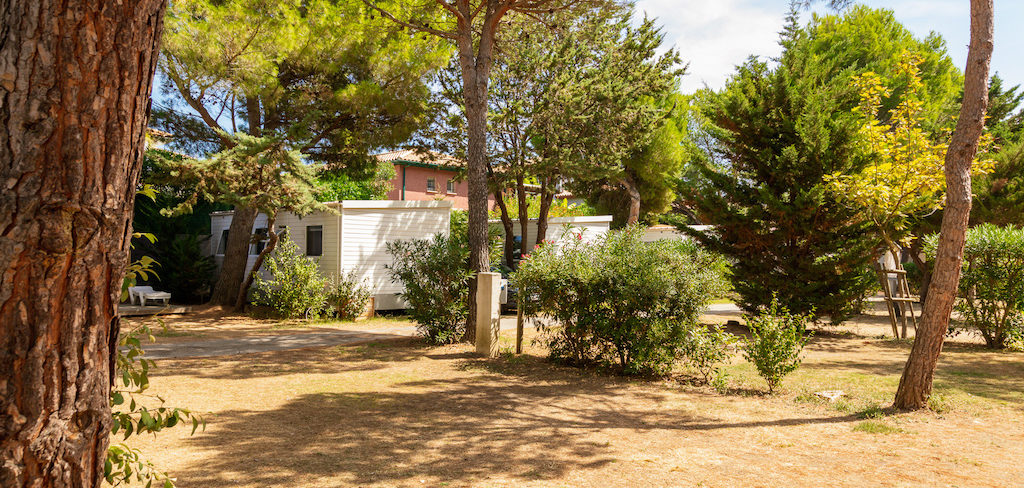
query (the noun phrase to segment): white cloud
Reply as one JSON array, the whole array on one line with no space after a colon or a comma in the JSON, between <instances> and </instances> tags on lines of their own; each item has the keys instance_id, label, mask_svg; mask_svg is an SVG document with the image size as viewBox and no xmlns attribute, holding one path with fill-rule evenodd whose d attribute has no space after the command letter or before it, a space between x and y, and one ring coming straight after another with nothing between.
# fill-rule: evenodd
<instances>
[{"instance_id":1,"label":"white cloud","mask_svg":"<svg viewBox=\"0 0 1024 488\"><path fill-rule=\"evenodd\" d=\"M775 1L768 2L752 0L640 0L637 4L637 11L657 20L666 33L666 42L678 50L684 62L689 62L689 68L682 82L682 91L689 92L707 86L720 88L738 65L743 63L750 55L763 56L777 56L781 51L778 42L778 35L784 24L787 3Z\"/></svg>"}]
</instances>

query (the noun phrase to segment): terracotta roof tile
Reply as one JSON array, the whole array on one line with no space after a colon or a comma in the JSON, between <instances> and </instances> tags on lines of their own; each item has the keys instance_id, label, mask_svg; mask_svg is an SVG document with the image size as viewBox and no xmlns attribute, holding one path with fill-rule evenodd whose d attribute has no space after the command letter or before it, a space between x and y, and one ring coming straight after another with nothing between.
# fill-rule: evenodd
<instances>
[{"instance_id":1,"label":"terracotta roof tile","mask_svg":"<svg viewBox=\"0 0 1024 488\"><path fill-rule=\"evenodd\" d=\"M383 161L394 161L399 162L403 161L430 165L452 167L465 167L465 162L447 155L430 152L423 152L410 149L387 152L375 155L379 159Z\"/></svg>"}]
</instances>

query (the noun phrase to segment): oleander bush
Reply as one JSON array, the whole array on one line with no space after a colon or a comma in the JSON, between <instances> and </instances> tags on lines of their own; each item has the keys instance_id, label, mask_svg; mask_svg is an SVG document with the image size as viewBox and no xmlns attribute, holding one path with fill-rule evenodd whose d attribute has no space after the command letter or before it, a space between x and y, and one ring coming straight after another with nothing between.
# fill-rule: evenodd
<instances>
[{"instance_id":1,"label":"oleander bush","mask_svg":"<svg viewBox=\"0 0 1024 488\"><path fill-rule=\"evenodd\" d=\"M560 244L542 246L523 260L512 279L521 296L525 314L548 316L557 322L557 326L542 326L543 339L553 359L576 365L598 365L613 368L624 374L662 374L668 371L682 352L686 336L710 301L725 289L723 260L687 240L642 242L642 228L634 227L619 231L612 231L594 241L585 241L579 233L576 239L565 239Z\"/></svg>"},{"instance_id":2,"label":"oleander bush","mask_svg":"<svg viewBox=\"0 0 1024 488\"><path fill-rule=\"evenodd\" d=\"M339 277L332 278L329 282L326 296L327 304L331 312L338 318L342 320L354 320L365 311L372 292L361 280L357 278L354 272L350 272Z\"/></svg>"},{"instance_id":3,"label":"oleander bush","mask_svg":"<svg viewBox=\"0 0 1024 488\"><path fill-rule=\"evenodd\" d=\"M467 264L469 249L463 238L438 234L431 238L389 242L386 249L393 256L393 264L388 267L393 280L400 282L405 286L401 296L409 305L408 313L418 324L419 331L430 343L443 344L458 342L463 337L468 313L467 302L469 290L469 281L473 275Z\"/></svg>"},{"instance_id":4,"label":"oleander bush","mask_svg":"<svg viewBox=\"0 0 1024 488\"><path fill-rule=\"evenodd\" d=\"M970 229L967 234L962 275L959 286L956 308L962 318L962 325L953 328L953 333L965 330L979 333L990 348L1010 348L1020 349L1024 344L1024 228L1010 226L1002 227L991 224L984 224ZM926 239L925 251L930 261L934 259L937 242L937 234Z\"/></svg>"}]
</instances>

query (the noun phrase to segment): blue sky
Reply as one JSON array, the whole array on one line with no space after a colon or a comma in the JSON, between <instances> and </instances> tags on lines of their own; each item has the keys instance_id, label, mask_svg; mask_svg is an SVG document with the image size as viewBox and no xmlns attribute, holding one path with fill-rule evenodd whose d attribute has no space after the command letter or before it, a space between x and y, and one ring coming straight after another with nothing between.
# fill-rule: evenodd
<instances>
[{"instance_id":1,"label":"blue sky","mask_svg":"<svg viewBox=\"0 0 1024 488\"><path fill-rule=\"evenodd\" d=\"M637 8L649 16L658 18L666 34L666 40L678 48L684 61L691 63L682 84L684 91L689 92L704 86L720 88L730 73L750 55L771 56L779 54L777 40L789 4L788 0L639 0ZM893 10L897 18L920 38L935 30L946 39L950 55L960 70L964 68L969 40L969 0L864 0L859 3ZM1024 84L1024 64L1020 61L1024 52L1024 0L995 0L995 44L992 67L1009 85Z\"/></svg>"}]
</instances>

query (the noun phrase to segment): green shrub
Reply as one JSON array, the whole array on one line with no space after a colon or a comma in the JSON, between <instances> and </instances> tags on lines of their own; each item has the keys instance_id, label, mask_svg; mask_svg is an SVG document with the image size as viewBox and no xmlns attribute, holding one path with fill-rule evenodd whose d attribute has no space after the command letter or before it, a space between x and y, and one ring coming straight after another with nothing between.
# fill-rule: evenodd
<instances>
[{"instance_id":1,"label":"green shrub","mask_svg":"<svg viewBox=\"0 0 1024 488\"><path fill-rule=\"evenodd\" d=\"M1024 229L1011 226L1001 227L990 224L984 224L968 230L964 255L964 263L956 307L963 319L963 328L977 332L983 337L988 347L995 348L1013 347L1020 348L1024 339ZM926 241L925 251L930 260L934 259L937 242L937 234Z\"/></svg>"},{"instance_id":2,"label":"green shrub","mask_svg":"<svg viewBox=\"0 0 1024 488\"><path fill-rule=\"evenodd\" d=\"M735 337L727 332L720 326L706 327L702 325L697 325L689 330L682 345L682 353L688 364L694 367L703 378L705 384L710 384L713 376L720 373L718 365L728 360L732 353L732 346L735 342Z\"/></svg>"},{"instance_id":3,"label":"green shrub","mask_svg":"<svg viewBox=\"0 0 1024 488\"><path fill-rule=\"evenodd\" d=\"M581 234L556 246L542 246L522 261L512 280L524 299L524 313L547 315L558 323L558 327L542 327L546 344L553 359L579 365L596 364L615 367L625 374L657 374L666 372L680 353L687 330L694 324L709 302L724 286L722 261L689 241L672 241L642 242L642 229L634 228L611 232L592 242L584 242Z\"/></svg>"},{"instance_id":4,"label":"green shrub","mask_svg":"<svg viewBox=\"0 0 1024 488\"><path fill-rule=\"evenodd\" d=\"M754 365L760 376L767 381L769 393L773 393L784 377L797 369L801 361L800 354L807 341L804 335L805 324L813 318L812 314L792 314L784 307L779 305L778 300L773 298L772 302L766 309L755 315L744 315L752 336L744 343L744 357Z\"/></svg>"},{"instance_id":5,"label":"green shrub","mask_svg":"<svg viewBox=\"0 0 1024 488\"><path fill-rule=\"evenodd\" d=\"M330 280L326 297L327 303L337 317L342 320L354 320L363 313L372 294L371 290L364 285L362 281L356 278L355 273L352 272Z\"/></svg>"},{"instance_id":6,"label":"green shrub","mask_svg":"<svg viewBox=\"0 0 1024 488\"><path fill-rule=\"evenodd\" d=\"M473 274L467 267L469 253L468 246L463 239L438 234L429 240L394 241L387 244L387 250L392 255L394 263L388 267L393 280L401 282L405 289L401 296L409 305L410 316L418 322L418 329L431 343L438 344L452 343L460 340L464 333L467 314L468 283Z\"/></svg>"},{"instance_id":7,"label":"green shrub","mask_svg":"<svg viewBox=\"0 0 1024 488\"><path fill-rule=\"evenodd\" d=\"M254 282L253 303L257 305L268 306L283 316L290 318L319 318L327 312L327 281L320 273L319 267L316 261L304 255L293 241L286 238L281 240L263 264L264 268L272 277L265 281L259 273Z\"/></svg>"}]
</instances>

